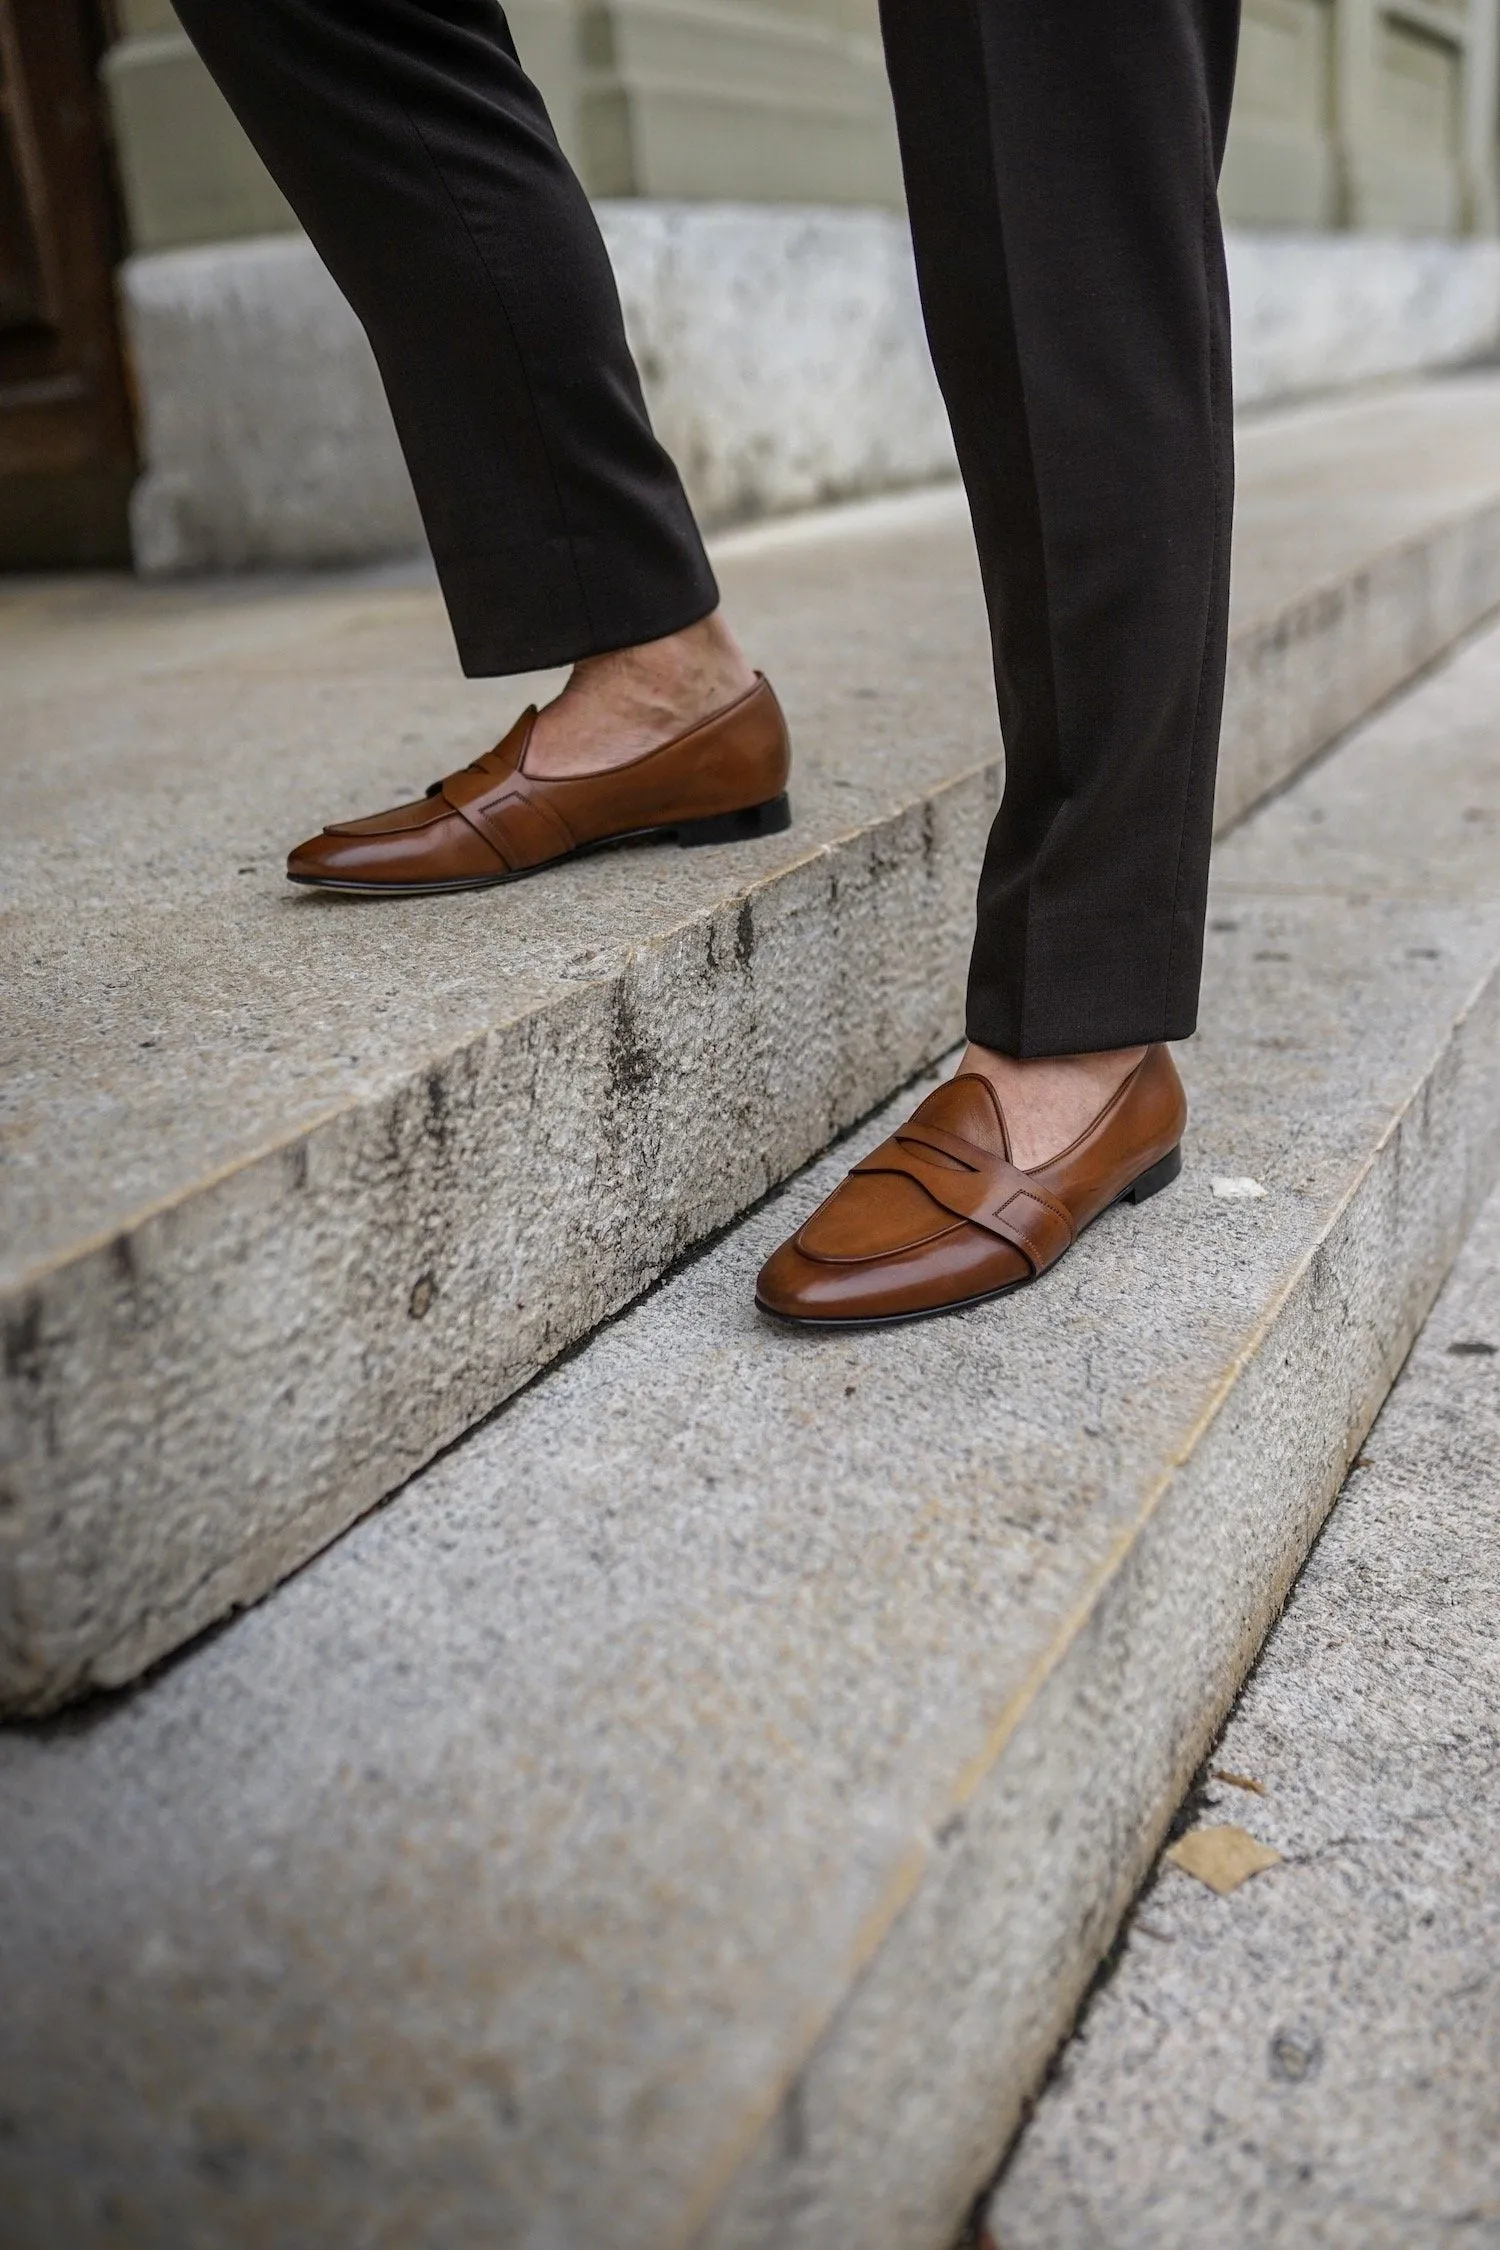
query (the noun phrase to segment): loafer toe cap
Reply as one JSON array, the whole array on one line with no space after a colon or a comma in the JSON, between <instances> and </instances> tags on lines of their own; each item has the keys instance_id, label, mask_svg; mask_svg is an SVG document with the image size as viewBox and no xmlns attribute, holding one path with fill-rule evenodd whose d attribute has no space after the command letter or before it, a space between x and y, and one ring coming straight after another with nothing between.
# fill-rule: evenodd
<instances>
[{"instance_id":1,"label":"loafer toe cap","mask_svg":"<svg viewBox=\"0 0 1500 2250\"><path fill-rule=\"evenodd\" d=\"M861 1259L829 1261L805 1254L796 1237L781 1246L762 1269L755 1296L763 1309L782 1319L806 1323L834 1323L902 1319L986 1296L1026 1280L1029 1270L1021 1254L970 1226L959 1226L932 1241Z\"/></svg>"},{"instance_id":2,"label":"loafer toe cap","mask_svg":"<svg viewBox=\"0 0 1500 2250\"><path fill-rule=\"evenodd\" d=\"M325 831L299 844L287 855L286 872L290 879L317 879L337 872L339 840Z\"/></svg>"},{"instance_id":3,"label":"loafer toe cap","mask_svg":"<svg viewBox=\"0 0 1500 2250\"><path fill-rule=\"evenodd\" d=\"M373 890L456 886L494 879L504 868L496 855L456 817L452 821L381 831L331 828L297 846L287 859L287 875L292 880L354 885Z\"/></svg>"},{"instance_id":4,"label":"loafer toe cap","mask_svg":"<svg viewBox=\"0 0 1500 2250\"><path fill-rule=\"evenodd\" d=\"M292 880L378 884L398 883L416 879L406 866L410 856L396 838L375 839L326 830L296 847L288 856L286 875Z\"/></svg>"}]
</instances>

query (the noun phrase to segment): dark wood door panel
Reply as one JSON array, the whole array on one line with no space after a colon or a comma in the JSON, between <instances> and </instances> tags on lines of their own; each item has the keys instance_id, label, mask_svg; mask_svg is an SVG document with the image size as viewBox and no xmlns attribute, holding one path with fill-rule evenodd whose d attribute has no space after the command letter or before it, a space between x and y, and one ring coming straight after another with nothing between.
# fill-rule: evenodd
<instances>
[{"instance_id":1,"label":"dark wood door panel","mask_svg":"<svg viewBox=\"0 0 1500 2250\"><path fill-rule=\"evenodd\" d=\"M0 568L128 560L126 509L136 456L113 273L121 247L97 73L104 28L95 0L0 0Z\"/></svg>"}]
</instances>

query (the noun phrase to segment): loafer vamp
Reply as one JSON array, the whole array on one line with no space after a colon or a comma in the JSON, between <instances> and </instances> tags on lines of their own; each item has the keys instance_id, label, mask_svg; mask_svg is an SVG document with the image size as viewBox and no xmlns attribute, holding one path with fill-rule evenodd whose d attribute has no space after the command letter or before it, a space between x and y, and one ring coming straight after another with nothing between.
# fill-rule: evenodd
<instances>
[{"instance_id":1,"label":"loafer vamp","mask_svg":"<svg viewBox=\"0 0 1500 2250\"><path fill-rule=\"evenodd\" d=\"M808 1257L829 1262L861 1261L908 1251L954 1229L956 1223L952 1215L938 1207L917 1183L902 1177L851 1176L810 1216L795 1238L799 1249Z\"/></svg>"},{"instance_id":2,"label":"loafer vamp","mask_svg":"<svg viewBox=\"0 0 1500 2250\"><path fill-rule=\"evenodd\" d=\"M436 818L417 824L383 828L378 820L330 829L300 845L288 858L289 877L392 887L485 880L504 872L498 857L458 815L446 809Z\"/></svg>"},{"instance_id":3,"label":"loafer vamp","mask_svg":"<svg viewBox=\"0 0 1500 2250\"><path fill-rule=\"evenodd\" d=\"M917 1245L861 1260L826 1260L808 1256L796 1238L780 1247L763 1269L756 1289L759 1302L770 1312L802 1321L879 1320L939 1309L1008 1288L1028 1278L1027 1262L1015 1249L965 1222Z\"/></svg>"},{"instance_id":4,"label":"loafer vamp","mask_svg":"<svg viewBox=\"0 0 1500 2250\"><path fill-rule=\"evenodd\" d=\"M759 675L755 685L732 704L668 742L619 765L565 777L530 774L524 761L538 712L532 705L494 750L440 782L422 799L328 828L290 853L286 870L292 879L380 890L454 887L504 879L568 857L581 848L663 828L682 833L742 813L784 812L790 753L785 723L770 685Z\"/></svg>"},{"instance_id":5,"label":"loafer vamp","mask_svg":"<svg viewBox=\"0 0 1500 2250\"><path fill-rule=\"evenodd\" d=\"M340 836L381 836L415 831L454 819L452 809L437 790L421 798L372 815L345 822L330 823L324 833Z\"/></svg>"}]
</instances>

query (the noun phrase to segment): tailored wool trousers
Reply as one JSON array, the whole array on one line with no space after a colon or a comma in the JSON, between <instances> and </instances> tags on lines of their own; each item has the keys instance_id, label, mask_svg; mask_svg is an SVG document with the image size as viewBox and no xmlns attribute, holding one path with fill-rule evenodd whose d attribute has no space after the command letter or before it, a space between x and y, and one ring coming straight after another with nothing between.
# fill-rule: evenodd
<instances>
[{"instance_id":1,"label":"tailored wool trousers","mask_svg":"<svg viewBox=\"0 0 1500 2250\"><path fill-rule=\"evenodd\" d=\"M1066 1054L1185 1037L1195 1027L1226 641L1233 470L1227 286L1216 197L1238 36L1238 0L881 0L924 316L973 516L992 634L1007 783L981 876L967 1018L970 1037L1012 1055ZM494 0L175 0L180 18L369 334L410 469L466 672L517 672L662 637L708 614L718 592L676 470L652 434L602 239Z\"/></svg>"}]
</instances>

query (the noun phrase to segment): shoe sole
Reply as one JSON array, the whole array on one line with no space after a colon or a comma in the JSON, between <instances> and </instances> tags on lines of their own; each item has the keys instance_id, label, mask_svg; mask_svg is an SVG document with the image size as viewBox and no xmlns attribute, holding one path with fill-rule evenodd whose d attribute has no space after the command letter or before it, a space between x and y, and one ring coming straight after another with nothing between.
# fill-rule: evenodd
<instances>
[{"instance_id":1,"label":"shoe sole","mask_svg":"<svg viewBox=\"0 0 1500 2250\"><path fill-rule=\"evenodd\" d=\"M428 896L485 889L520 880L595 853L633 843L675 840L685 848L748 841L785 832L793 822L789 796L785 794L757 806L668 825L623 832L588 843L529 868L503 871L492 876L402 884L288 873L287 879L295 884L353 895L395 897Z\"/></svg>"},{"instance_id":2,"label":"shoe sole","mask_svg":"<svg viewBox=\"0 0 1500 2250\"><path fill-rule=\"evenodd\" d=\"M757 1295L755 1302L759 1312L782 1326L804 1330L848 1331L892 1327L968 1310L995 1301L1035 1283L1044 1276L1036 1273L997 1288L943 1304L900 1313L843 1318L825 1318L782 1313L765 1304ZM1135 1179L1105 1206L1106 1210L1125 1203L1139 1205L1172 1184L1183 1170L1180 1144Z\"/></svg>"}]
</instances>

